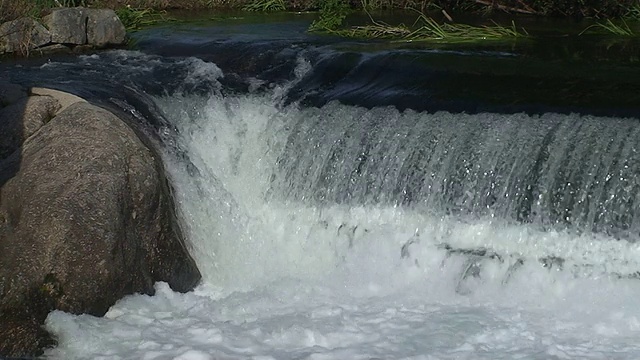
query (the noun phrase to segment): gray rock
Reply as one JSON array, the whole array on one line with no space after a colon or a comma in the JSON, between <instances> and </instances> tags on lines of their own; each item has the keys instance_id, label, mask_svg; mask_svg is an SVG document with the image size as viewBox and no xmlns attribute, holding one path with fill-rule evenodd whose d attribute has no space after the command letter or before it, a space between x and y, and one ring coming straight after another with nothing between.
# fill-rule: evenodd
<instances>
[{"instance_id":1,"label":"gray rock","mask_svg":"<svg viewBox=\"0 0 640 360\"><path fill-rule=\"evenodd\" d=\"M50 14L43 18L43 24L48 28L51 35L51 41L60 44L67 44L82 45L87 43L87 18L86 9L79 7L74 8L63 8L53 9Z\"/></svg>"},{"instance_id":2,"label":"gray rock","mask_svg":"<svg viewBox=\"0 0 640 360\"><path fill-rule=\"evenodd\" d=\"M32 50L32 53L39 55L57 54L62 53L73 53L72 49L65 45L61 44L50 44L52 45L48 45L41 47Z\"/></svg>"},{"instance_id":3,"label":"gray rock","mask_svg":"<svg viewBox=\"0 0 640 360\"><path fill-rule=\"evenodd\" d=\"M126 29L114 11L109 9L86 9L88 15L87 28L87 39L89 44L98 47L104 47L110 45L121 45L125 43L126 33Z\"/></svg>"},{"instance_id":4,"label":"gray rock","mask_svg":"<svg viewBox=\"0 0 640 360\"><path fill-rule=\"evenodd\" d=\"M51 36L48 30L42 25L36 21L30 18L23 18L4 23L0 27L0 53L5 53L18 52L23 54L27 54L33 49L47 44L51 42Z\"/></svg>"},{"instance_id":5,"label":"gray rock","mask_svg":"<svg viewBox=\"0 0 640 360\"><path fill-rule=\"evenodd\" d=\"M27 93L25 89L18 85L0 81L0 108L11 104L23 98L27 97Z\"/></svg>"},{"instance_id":6,"label":"gray rock","mask_svg":"<svg viewBox=\"0 0 640 360\"><path fill-rule=\"evenodd\" d=\"M41 354L41 347L53 343L40 327L49 312L54 309L101 316L119 299L128 294L137 293L153 294L155 281L166 281L175 291L189 291L200 280L200 274L188 253L173 214L173 206L161 161L146 147L131 129L112 113L85 102L77 102L70 105L26 140L21 150L0 163L0 173L14 173L0 188L0 356L23 356Z\"/></svg>"},{"instance_id":7,"label":"gray rock","mask_svg":"<svg viewBox=\"0 0 640 360\"><path fill-rule=\"evenodd\" d=\"M54 117L55 113L60 107L59 102L50 96L35 96L24 98L7 107L0 110L0 144L0 161L10 155L20 147L26 139L32 135L49 120Z\"/></svg>"}]
</instances>

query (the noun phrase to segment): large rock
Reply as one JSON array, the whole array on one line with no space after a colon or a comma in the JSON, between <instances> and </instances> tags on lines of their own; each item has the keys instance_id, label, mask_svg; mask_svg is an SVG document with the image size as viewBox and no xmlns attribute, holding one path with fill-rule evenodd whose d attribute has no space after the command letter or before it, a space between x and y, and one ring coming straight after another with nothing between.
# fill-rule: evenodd
<instances>
[{"instance_id":1,"label":"large rock","mask_svg":"<svg viewBox=\"0 0 640 360\"><path fill-rule=\"evenodd\" d=\"M99 47L103 47L111 45L121 45L125 43L126 34L126 30L120 19L113 10L107 9L86 9L88 15L87 28L87 39L89 44Z\"/></svg>"},{"instance_id":2,"label":"large rock","mask_svg":"<svg viewBox=\"0 0 640 360\"><path fill-rule=\"evenodd\" d=\"M36 21L30 18L22 18L16 20L4 23L0 27L0 53L18 52L24 54L28 54L30 50L47 44L51 42L51 36L48 30L42 25Z\"/></svg>"},{"instance_id":3,"label":"large rock","mask_svg":"<svg viewBox=\"0 0 640 360\"><path fill-rule=\"evenodd\" d=\"M200 275L192 259L187 252L173 213L173 205L160 161L120 119L106 110L82 101L71 103L26 140L19 150L0 163L0 207L0 356L30 356L40 353L42 347L54 343L41 326L49 312L54 309L75 313L85 313L102 316L113 303L127 294L138 293L153 294L155 281L166 281L175 291L189 291L199 282ZM40 97L55 99L56 93ZM6 174L12 174L9 179L1 179Z\"/></svg>"},{"instance_id":4,"label":"large rock","mask_svg":"<svg viewBox=\"0 0 640 360\"><path fill-rule=\"evenodd\" d=\"M64 44L82 45L87 43L87 9L80 7L75 8L61 8L55 9L48 15L43 18L43 22L51 34L51 41L55 43Z\"/></svg>"},{"instance_id":5,"label":"large rock","mask_svg":"<svg viewBox=\"0 0 640 360\"><path fill-rule=\"evenodd\" d=\"M24 141L34 133L54 116L60 105L55 99L49 96L34 96L32 97L27 97L17 101L13 104L0 110L0 144L0 161L10 155L20 147ZM23 119L20 121L15 121L15 119Z\"/></svg>"}]
</instances>

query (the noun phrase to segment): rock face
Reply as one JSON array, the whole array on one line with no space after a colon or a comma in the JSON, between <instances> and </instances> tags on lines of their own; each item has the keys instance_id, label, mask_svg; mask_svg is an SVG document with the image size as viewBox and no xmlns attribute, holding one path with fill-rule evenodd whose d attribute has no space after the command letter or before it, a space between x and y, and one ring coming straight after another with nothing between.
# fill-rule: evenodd
<instances>
[{"instance_id":1,"label":"rock face","mask_svg":"<svg viewBox=\"0 0 640 360\"><path fill-rule=\"evenodd\" d=\"M49 30L51 34L51 41L55 43L64 44L82 45L87 43L87 18L86 9L79 7L75 8L65 8L55 9L43 19L43 23Z\"/></svg>"},{"instance_id":2,"label":"rock face","mask_svg":"<svg viewBox=\"0 0 640 360\"><path fill-rule=\"evenodd\" d=\"M173 214L173 205L161 163L156 155L144 145L131 128L113 114L73 96L68 97L63 93L37 88L37 94L0 110L1 127L12 119L19 124L8 126L15 135L21 127L25 141L12 151L20 141L9 141L0 158L0 356L34 356L54 342L41 327L48 313L53 309L102 316L113 303L127 294L138 293L152 294L154 281L166 281L176 291L190 291L200 279L200 274L188 253ZM16 114L23 114L16 120Z\"/></svg>"},{"instance_id":3,"label":"rock face","mask_svg":"<svg viewBox=\"0 0 640 360\"><path fill-rule=\"evenodd\" d=\"M36 21L30 18L22 18L0 25L0 53L16 52L23 53L28 53L29 50L51 43L51 36L48 30L42 25Z\"/></svg>"},{"instance_id":4,"label":"rock face","mask_svg":"<svg viewBox=\"0 0 640 360\"><path fill-rule=\"evenodd\" d=\"M110 45L118 45L124 43L126 35L126 30L119 18L113 10L105 9L90 9L88 14L87 29L87 38L89 43L98 47L104 47Z\"/></svg>"},{"instance_id":5,"label":"rock face","mask_svg":"<svg viewBox=\"0 0 640 360\"><path fill-rule=\"evenodd\" d=\"M27 55L34 50L45 52L55 51L57 49L63 50L88 45L99 48L110 46L124 45L126 38L126 29L114 11L107 9L92 9L80 7L74 8L61 8L55 9L42 20L46 27L34 20L29 18L19 19L0 25L0 53L19 53Z\"/></svg>"}]
</instances>

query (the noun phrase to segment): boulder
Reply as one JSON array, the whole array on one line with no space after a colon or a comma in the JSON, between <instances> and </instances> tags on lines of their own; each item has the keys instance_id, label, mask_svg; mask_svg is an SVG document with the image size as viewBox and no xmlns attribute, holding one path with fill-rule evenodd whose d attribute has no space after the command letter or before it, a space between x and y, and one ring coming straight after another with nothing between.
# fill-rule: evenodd
<instances>
[{"instance_id":1,"label":"boulder","mask_svg":"<svg viewBox=\"0 0 640 360\"><path fill-rule=\"evenodd\" d=\"M78 314L83 313L101 316L119 299L128 294L137 293L153 294L156 281L166 281L175 291L189 291L198 283L200 274L188 252L176 221L168 184L159 156L144 145L134 131L112 113L83 101L72 101L51 120L47 121L10 156L0 163L0 356L31 356L41 354L43 346L50 346L54 342L41 327L48 313L55 309ZM52 94L34 97L58 100ZM14 174L8 179L2 179L2 174Z\"/></svg>"},{"instance_id":2,"label":"boulder","mask_svg":"<svg viewBox=\"0 0 640 360\"><path fill-rule=\"evenodd\" d=\"M74 8L63 8L53 9L51 13L43 18L44 25L48 28L51 35L51 41L55 43L64 44L82 45L87 43L87 18L86 9L81 7Z\"/></svg>"},{"instance_id":3,"label":"boulder","mask_svg":"<svg viewBox=\"0 0 640 360\"><path fill-rule=\"evenodd\" d=\"M47 44L51 42L51 35L45 27L36 21L30 18L23 18L4 23L0 27L0 53L18 52L27 55L30 50Z\"/></svg>"},{"instance_id":4,"label":"boulder","mask_svg":"<svg viewBox=\"0 0 640 360\"><path fill-rule=\"evenodd\" d=\"M104 47L110 45L121 45L125 43L126 35L126 30L120 19L113 10L107 9L86 9L88 15L87 28L87 39L89 44L98 47Z\"/></svg>"},{"instance_id":5,"label":"boulder","mask_svg":"<svg viewBox=\"0 0 640 360\"><path fill-rule=\"evenodd\" d=\"M26 138L31 136L54 116L60 105L55 99L49 96L34 96L32 97L27 97L17 101L13 104L0 110L0 144L0 161L10 155L20 147ZM22 119L17 122L16 119Z\"/></svg>"}]
</instances>

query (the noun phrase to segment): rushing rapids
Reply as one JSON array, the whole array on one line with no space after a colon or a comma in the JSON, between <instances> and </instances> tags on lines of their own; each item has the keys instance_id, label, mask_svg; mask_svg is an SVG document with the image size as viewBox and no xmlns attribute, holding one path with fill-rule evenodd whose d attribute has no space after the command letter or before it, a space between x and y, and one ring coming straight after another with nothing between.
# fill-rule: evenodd
<instances>
[{"instance_id":1,"label":"rushing rapids","mask_svg":"<svg viewBox=\"0 0 640 360\"><path fill-rule=\"evenodd\" d=\"M52 312L46 328L58 337L59 346L47 352L50 358L159 359L362 359L385 358L426 359L475 358L491 359L534 358L637 358L640 312L635 303L640 291L640 201L639 108L629 99L589 98L605 80L573 71L584 97L541 100L541 94L564 82L563 78L498 71L473 73L464 61L509 65L519 57L518 51L385 48L363 51L363 44L348 44L301 35L298 22L290 23L290 35L280 29L257 36L253 25L225 40L206 28L190 33L154 31L138 34L141 51L117 51L8 68L13 79L72 91L145 125L151 139L161 148L192 253L202 273L204 282L192 293L178 295L159 282L156 296L130 296L115 304L103 319ZM499 88L514 78L513 92L489 96L478 91L485 80ZM630 86L629 66L611 75L619 85ZM526 70L538 64L522 61Z\"/></svg>"}]
</instances>

